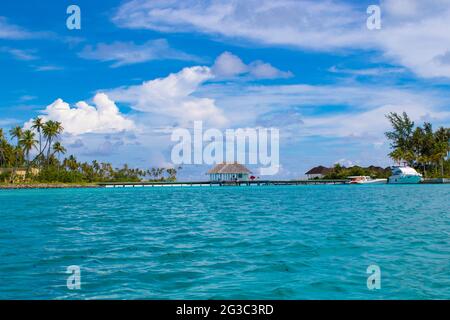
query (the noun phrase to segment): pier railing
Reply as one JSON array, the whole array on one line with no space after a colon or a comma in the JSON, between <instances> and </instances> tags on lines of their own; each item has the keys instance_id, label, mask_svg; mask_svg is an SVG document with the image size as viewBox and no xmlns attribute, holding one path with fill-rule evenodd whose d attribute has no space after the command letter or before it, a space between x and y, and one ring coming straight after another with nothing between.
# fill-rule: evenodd
<instances>
[{"instance_id":1,"label":"pier railing","mask_svg":"<svg viewBox=\"0 0 450 320\"><path fill-rule=\"evenodd\" d=\"M427 178L423 179L422 183L427 184L450 184L450 178Z\"/></svg>"},{"instance_id":2,"label":"pier railing","mask_svg":"<svg viewBox=\"0 0 450 320\"><path fill-rule=\"evenodd\" d=\"M281 185L329 185L344 184L348 183L348 180L342 179L336 179L334 180L265 180L243 181L204 181L182 182L110 182L98 183L98 185L105 187L157 187L180 186L184 187L193 186L204 186L208 187L217 186L258 186Z\"/></svg>"}]
</instances>

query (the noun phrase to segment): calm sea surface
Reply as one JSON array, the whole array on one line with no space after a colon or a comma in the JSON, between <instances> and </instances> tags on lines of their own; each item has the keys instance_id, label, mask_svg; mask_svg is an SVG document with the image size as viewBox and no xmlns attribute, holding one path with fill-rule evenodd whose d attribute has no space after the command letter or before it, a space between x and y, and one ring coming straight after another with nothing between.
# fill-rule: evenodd
<instances>
[{"instance_id":1,"label":"calm sea surface","mask_svg":"<svg viewBox=\"0 0 450 320\"><path fill-rule=\"evenodd\" d=\"M412 185L346 186L226 187L212 187L27 190L0 190L0 299L11 299L286 299L450 299L450 185ZM381 267L381 290L368 291L366 269L371 263ZM81 290L68 290L66 268L77 264L81 269Z\"/></svg>"}]
</instances>

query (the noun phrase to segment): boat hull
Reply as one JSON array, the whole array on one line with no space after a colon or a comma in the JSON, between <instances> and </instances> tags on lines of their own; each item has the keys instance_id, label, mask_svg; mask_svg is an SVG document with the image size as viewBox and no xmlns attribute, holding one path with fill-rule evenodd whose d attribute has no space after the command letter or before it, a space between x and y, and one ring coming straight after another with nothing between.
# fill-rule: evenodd
<instances>
[{"instance_id":1,"label":"boat hull","mask_svg":"<svg viewBox=\"0 0 450 320\"><path fill-rule=\"evenodd\" d=\"M421 182L422 178L421 176L416 176L410 175L412 176L393 176L389 177L388 182L390 184L417 184Z\"/></svg>"},{"instance_id":2,"label":"boat hull","mask_svg":"<svg viewBox=\"0 0 450 320\"><path fill-rule=\"evenodd\" d=\"M387 179L375 179L373 180L364 182L363 184L386 184L388 182Z\"/></svg>"},{"instance_id":3,"label":"boat hull","mask_svg":"<svg viewBox=\"0 0 450 320\"><path fill-rule=\"evenodd\" d=\"M351 184L386 184L388 182L387 179L375 179L371 180L359 181L353 181L349 183Z\"/></svg>"}]
</instances>

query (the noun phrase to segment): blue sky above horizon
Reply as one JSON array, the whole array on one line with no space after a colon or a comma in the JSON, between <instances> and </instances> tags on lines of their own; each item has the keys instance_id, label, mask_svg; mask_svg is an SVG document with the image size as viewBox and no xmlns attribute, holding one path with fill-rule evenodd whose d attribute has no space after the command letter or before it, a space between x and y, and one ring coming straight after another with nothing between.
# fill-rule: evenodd
<instances>
[{"instance_id":1,"label":"blue sky above horizon","mask_svg":"<svg viewBox=\"0 0 450 320\"><path fill-rule=\"evenodd\" d=\"M63 142L80 160L112 161L116 166L125 163L143 168L170 164L170 130L175 127L191 127L193 120L203 120L207 127L228 128L271 126L280 128L281 138L280 158L282 167L278 178L298 178L313 165L330 165L335 163L386 166L392 164L387 156L389 146L383 135L389 125L384 116L387 112L407 112L418 123L429 120L436 126L450 126L450 0L419 1L415 0L359 1L193 1L118 0L114 1L2 1L0 8L0 128L23 125L37 115L61 121L66 129ZM367 30L367 7L372 4L380 5L383 25L380 30ZM81 8L81 30L68 30L66 8L74 3ZM183 169L182 178L195 179L206 168L194 166Z\"/></svg>"}]
</instances>

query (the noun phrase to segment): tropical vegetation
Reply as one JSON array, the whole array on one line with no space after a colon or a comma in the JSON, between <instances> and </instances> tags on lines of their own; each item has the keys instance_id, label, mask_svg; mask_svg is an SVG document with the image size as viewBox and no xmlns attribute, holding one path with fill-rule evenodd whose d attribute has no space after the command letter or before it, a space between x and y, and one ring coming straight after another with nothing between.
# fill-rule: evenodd
<instances>
[{"instance_id":1,"label":"tropical vegetation","mask_svg":"<svg viewBox=\"0 0 450 320\"><path fill-rule=\"evenodd\" d=\"M330 168L328 172L324 175L324 179L346 179L351 176L369 176L373 178L388 178L391 174L390 168L384 168L373 166L366 167L356 166L346 167L339 164L335 164L333 168Z\"/></svg>"},{"instance_id":2,"label":"tropical vegetation","mask_svg":"<svg viewBox=\"0 0 450 320\"><path fill-rule=\"evenodd\" d=\"M385 133L389 141L392 150L388 155L399 164L405 163L419 171L426 177L441 177L450 176L450 160L448 156L450 149L450 128L441 127L434 131L432 124L424 121L423 126L417 126L404 111L403 114L390 113L386 116L392 126L392 130Z\"/></svg>"},{"instance_id":3,"label":"tropical vegetation","mask_svg":"<svg viewBox=\"0 0 450 320\"><path fill-rule=\"evenodd\" d=\"M426 178L450 177L450 160L448 156L450 149L450 129L441 127L434 131L431 123L426 122L421 126L416 126L406 113L398 114L393 112L386 115L392 126L392 130L385 133L386 137L390 142L391 151L388 156L399 165L407 164L423 174ZM370 176L374 178L388 178L391 174L390 169L371 166L366 168L358 166L347 167L337 164L324 175L324 179L344 179L350 176Z\"/></svg>"},{"instance_id":4,"label":"tropical vegetation","mask_svg":"<svg viewBox=\"0 0 450 320\"><path fill-rule=\"evenodd\" d=\"M131 168L126 164L119 168L114 168L111 163L94 161L89 163L80 161L73 155L60 159L67 151L60 141L61 136L64 130L60 122L50 120L45 122L38 116L33 122L30 129L25 129L19 126L12 128L9 132L9 140L5 130L0 127L0 182L14 183L20 181L46 183L83 183L106 182L121 182L125 181L136 182L145 179L151 181L172 181L176 180L177 171L182 168L151 168L146 170ZM18 171L25 172L25 176L19 176Z\"/></svg>"}]
</instances>

